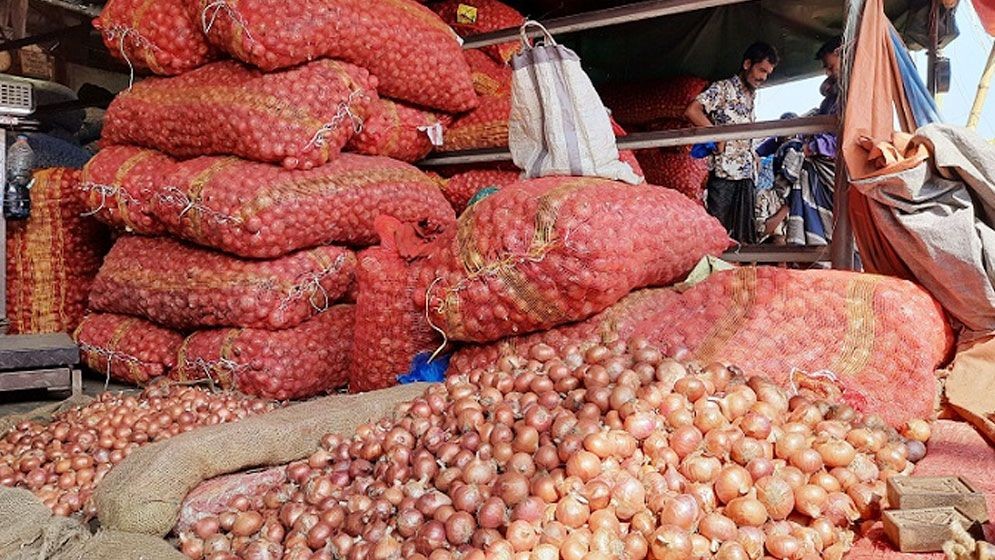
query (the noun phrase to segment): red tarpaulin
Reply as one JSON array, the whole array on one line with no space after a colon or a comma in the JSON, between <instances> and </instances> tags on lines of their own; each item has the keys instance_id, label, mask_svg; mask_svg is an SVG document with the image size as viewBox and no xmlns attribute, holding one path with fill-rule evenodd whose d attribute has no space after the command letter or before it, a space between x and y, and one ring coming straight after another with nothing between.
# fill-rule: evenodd
<instances>
[{"instance_id":1,"label":"red tarpaulin","mask_svg":"<svg viewBox=\"0 0 995 560\"><path fill-rule=\"evenodd\" d=\"M973 0L974 8L986 31L990 35L995 36L995 0Z\"/></svg>"}]
</instances>

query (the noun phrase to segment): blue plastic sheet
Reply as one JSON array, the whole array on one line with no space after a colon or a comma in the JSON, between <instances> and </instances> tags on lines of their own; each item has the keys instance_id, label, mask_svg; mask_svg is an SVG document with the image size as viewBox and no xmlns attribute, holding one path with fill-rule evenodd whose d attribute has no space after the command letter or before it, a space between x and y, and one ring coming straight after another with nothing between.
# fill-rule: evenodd
<instances>
[{"instance_id":1,"label":"blue plastic sheet","mask_svg":"<svg viewBox=\"0 0 995 560\"><path fill-rule=\"evenodd\" d=\"M943 123L935 103L926 86L921 79L918 72L904 43L894 28L890 26L889 31L904 86L906 97L911 107L918 128L933 123Z\"/></svg>"},{"instance_id":2,"label":"blue plastic sheet","mask_svg":"<svg viewBox=\"0 0 995 560\"><path fill-rule=\"evenodd\" d=\"M405 384L417 382L439 382L444 381L446 372L448 369L451 354L443 354L430 361L431 356L431 352L422 352L413 358L410 371L406 374L401 375L397 377L399 384Z\"/></svg>"}]
</instances>

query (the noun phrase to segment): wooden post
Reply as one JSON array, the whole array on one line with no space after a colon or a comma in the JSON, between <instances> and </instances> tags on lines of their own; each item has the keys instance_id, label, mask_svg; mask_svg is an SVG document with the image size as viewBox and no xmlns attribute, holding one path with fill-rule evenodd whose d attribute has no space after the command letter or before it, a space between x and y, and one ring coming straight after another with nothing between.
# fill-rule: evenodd
<instances>
[{"instance_id":1,"label":"wooden post","mask_svg":"<svg viewBox=\"0 0 995 560\"><path fill-rule=\"evenodd\" d=\"M989 57L979 82L975 99L967 121L967 128L975 129L978 123L984 107L993 73L995 73L995 44L993 44Z\"/></svg>"}]
</instances>

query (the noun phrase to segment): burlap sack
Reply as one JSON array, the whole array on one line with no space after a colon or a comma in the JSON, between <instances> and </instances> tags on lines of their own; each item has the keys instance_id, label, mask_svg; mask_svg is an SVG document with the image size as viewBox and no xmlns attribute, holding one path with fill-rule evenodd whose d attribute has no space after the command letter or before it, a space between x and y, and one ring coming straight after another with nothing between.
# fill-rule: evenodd
<instances>
[{"instance_id":1,"label":"burlap sack","mask_svg":"<svg viewBox=\"0 0 995 560\"><path fill-rule=\"evenodd\" d=\"M78 522L67 518L55 517L49 509L28 490L0 487L0 558L8 560L46 560L71 543L78 542L90 534Z\"/></svg>"},{"instance_id":2,"label":"burlap sack","mask_svg":"<svg viewBox=\"0 0 995 560\"><path fill-rule=\"evenodd\" d=\"M104 531L92 536L88 528L75 519L56 516L37 498L29 490L0 487L0 558L7 560L185 560L184 556L167 542L155 537L111 531Z\"/></svg>"},{"instance_id":3,"label":"burlap sack","mask_svg":"<svg viewBox=\"0 0 995 560\"><path fill-rule=\"evenodd\" d=\"M138 449L109 473L97 488L94 497L101 525L108 529L165 536L176 524L184 496L199 483L213 477L254 467L284 464L304 457L318 448L322 436L332 432L350 434L360 424L391 414L396 405L421 395L429 384L419 383L356 395L336 395L300 404L230 424L206 427Z\"/></svg>"},{"instance_id":4,"label":"burlap sack","mask_svg":"<svg viewBox=\"0 0 995 560\"><path fill-rule=\"evenodd\" d=\"M92 397L80 394L58 402L43 405L27 413L21 414L16 414L0 417L0 437L4 436L13 428L22 422L27 421L33 421L48 424L59 414L65 411L83 407L89 404L93 399Z\"/></svg>"}]
</instances>

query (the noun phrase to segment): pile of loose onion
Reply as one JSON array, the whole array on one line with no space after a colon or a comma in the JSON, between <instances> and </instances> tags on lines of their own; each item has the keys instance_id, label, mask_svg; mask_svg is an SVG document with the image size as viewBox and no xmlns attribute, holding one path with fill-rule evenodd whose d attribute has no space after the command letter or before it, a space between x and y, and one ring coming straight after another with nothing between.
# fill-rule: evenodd
<instances>
[{"instance_id":1,"label":"pile of loose onion","mask_svg":"<svg viewBox=\"0 0 995 560\"><path fill-rule=\"evenodd\" d=\"M85 407L64 412L47 425L31 421L21 422L0 440L0 485L24 487L32 491L56 514L66 516L82 510L88 519L95 514L90 498L95 488L110 469L142 445L165 439L201 426L229 422L274 409L274 403L230 393L215 393L196 387L170 385L159 380L137 395L106 392Z\"/></svg>"},{"instance_id":2,"label":"pile of loose onion","mask_svg":"<svg viewBox=\"0 0 995 560\"><path fill-rule=\"evenodd\" d=\"M861 417L850 406L825 402L804 391L794 396L762 378L746 378L733 367L715 363L702 368L668 359L641 339L622 343L569 348L560 357L548 346L533 347L527 357L505 358L487 370L478 369L429 388L422 397L401 406L397 417L361 427L353 437L326 436L319 452L287 466L288 482L259 495L235 497L224 514L203 517L180 536L180 549L192 559L412 560L572 560L712 558L730 560L841 558L852 540L851 527L859 519L874 519L885 499L885 480L892 475L909 472L923 442L906 439L873 416ZM919 423L904 432L928 437Z\"/></svg>"}]
</instances>

